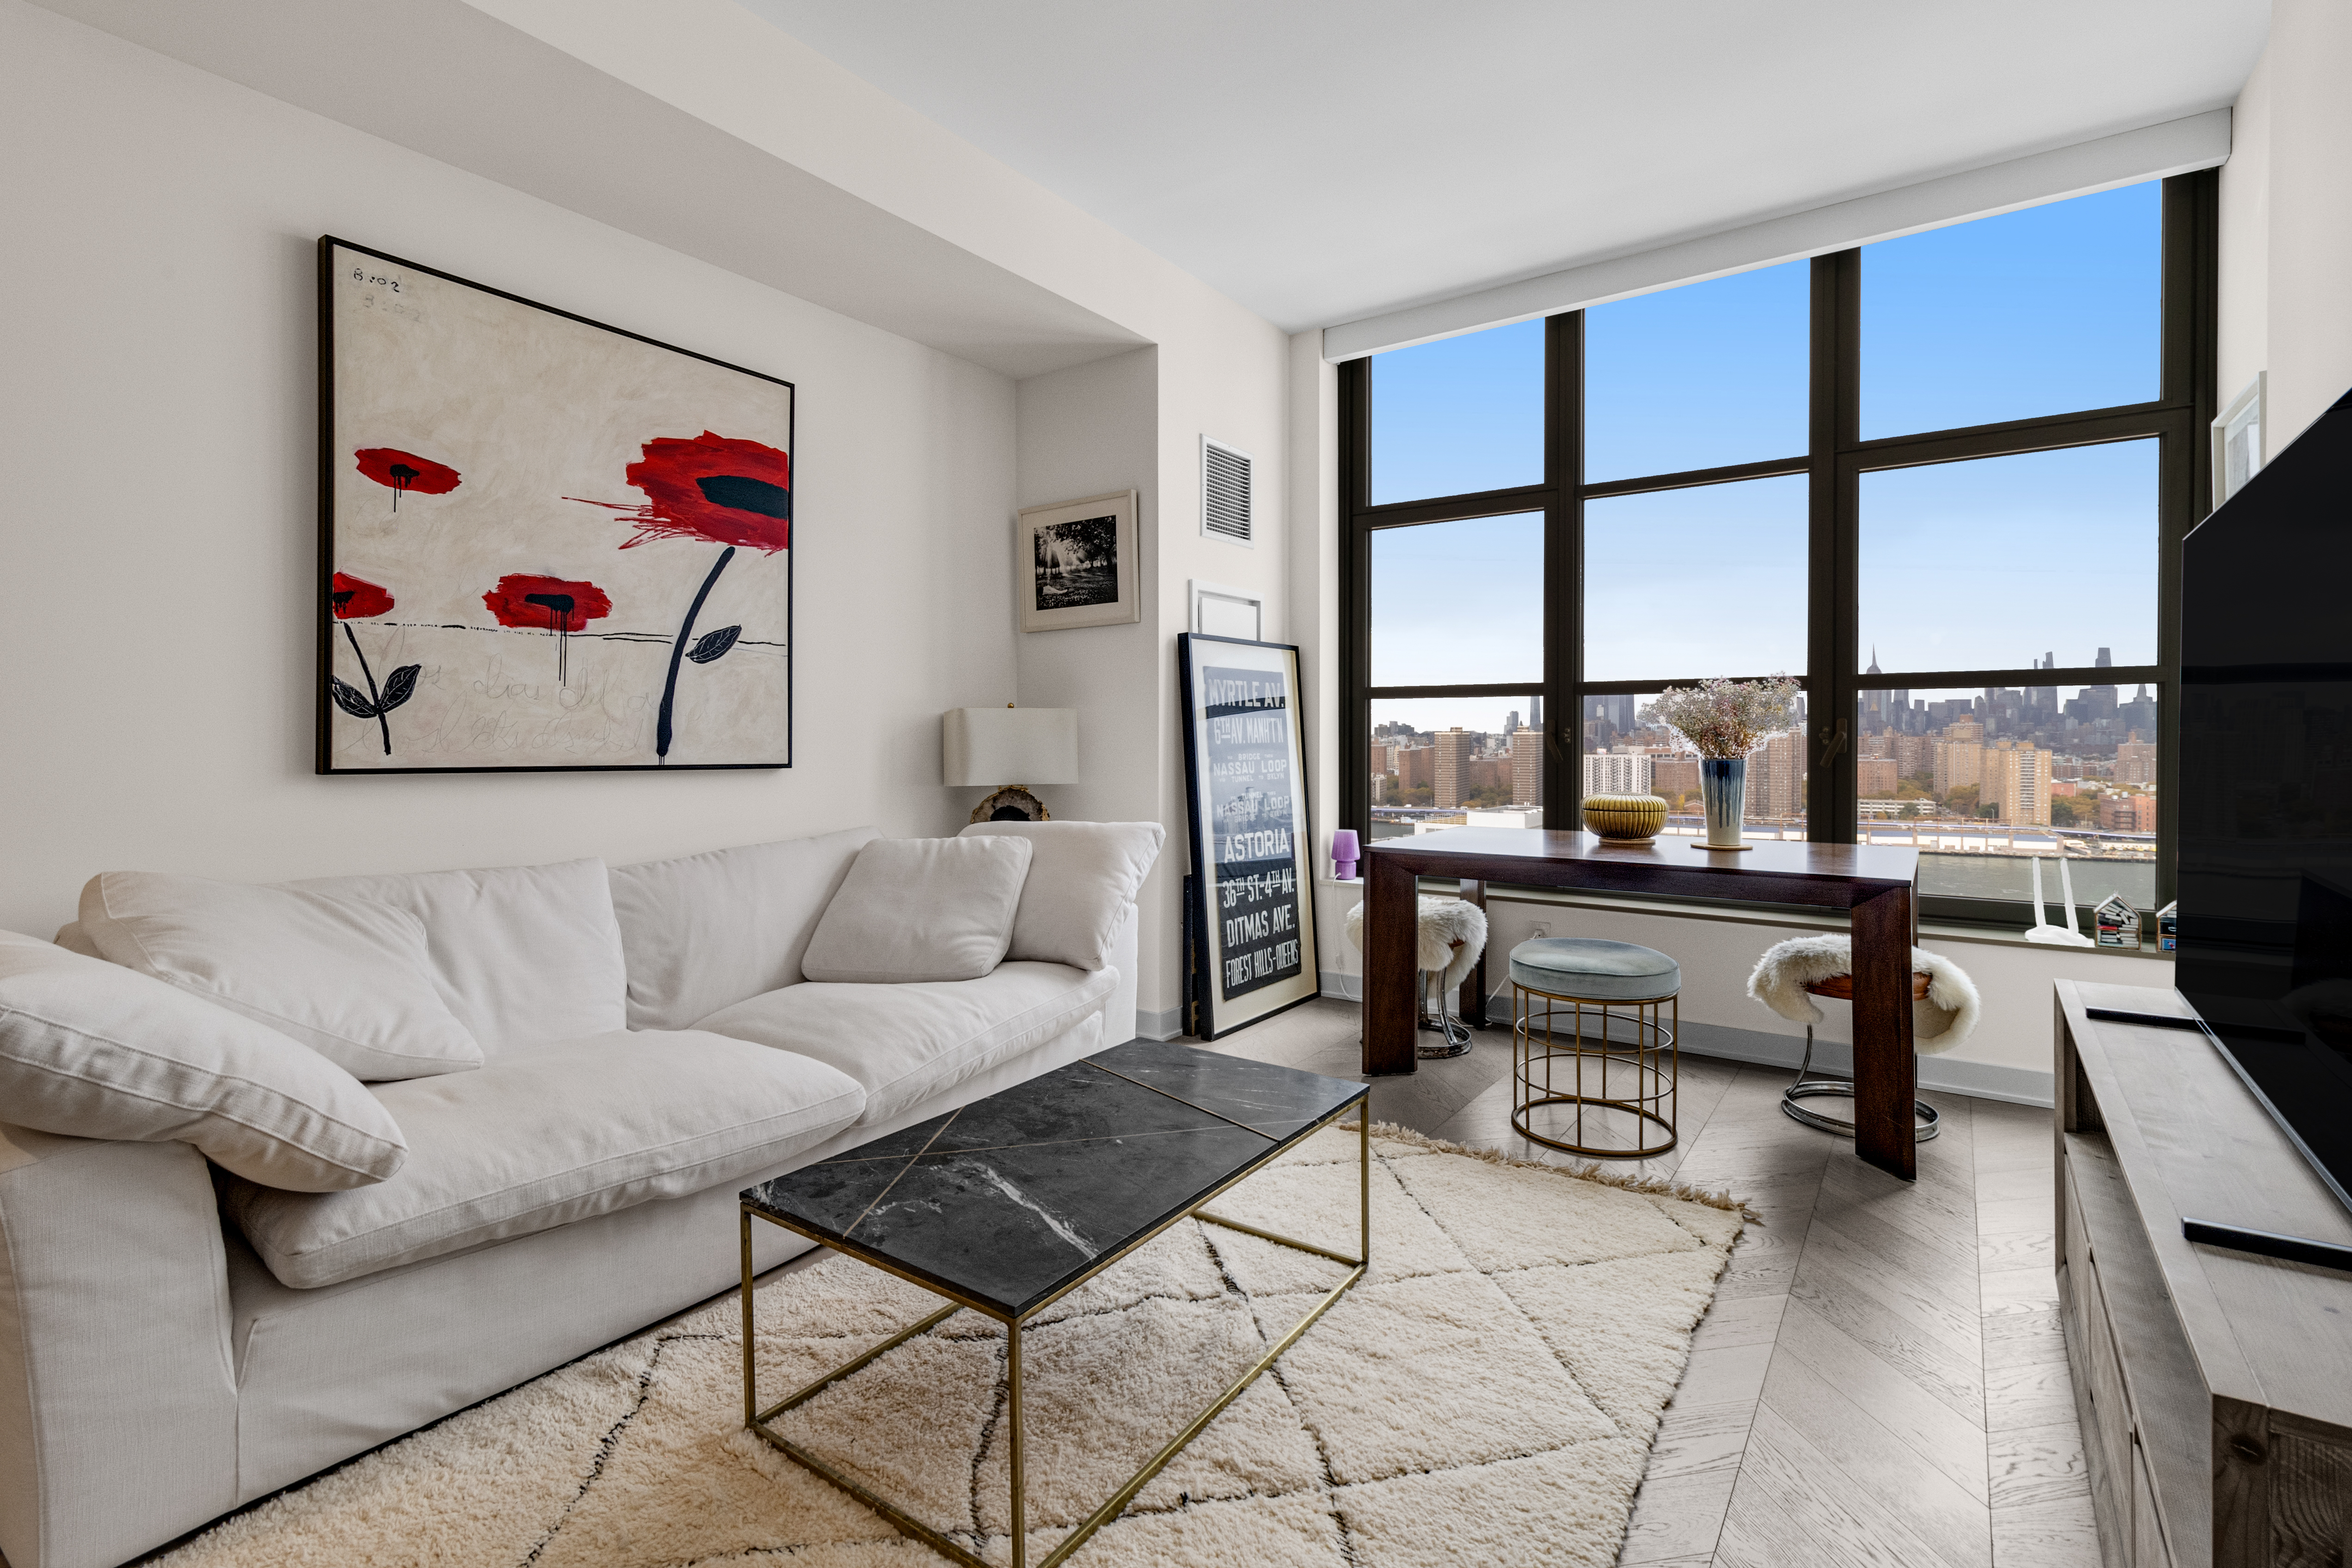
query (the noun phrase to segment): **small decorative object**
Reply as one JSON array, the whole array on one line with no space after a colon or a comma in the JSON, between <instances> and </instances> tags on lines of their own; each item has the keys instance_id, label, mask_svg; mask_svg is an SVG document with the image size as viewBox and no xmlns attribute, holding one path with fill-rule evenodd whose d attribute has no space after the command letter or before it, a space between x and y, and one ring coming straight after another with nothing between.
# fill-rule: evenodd
<instances>
[{"instance_id":1,"label":"small decorative object","mask_svg":"<svg viewBox=\"0 0 2352 1568\"><path fill-rule=\"evenodd\" d=\"M1024 509L1018 516L1015 574L1022 631L1029 632L1139 622L1141 598L1138 587L1137 494L1130 490L1048 506Z\"/></svg>"},{"instance_id":2,"label":"small decorative object","mask_svg":"<svg viewBox=\"0 0 2352 1568\"><path fill-rule=\"evenodd\" d=\"M2137 950L2140 944L2138 913L2120 893L2114 893L2095 907L2094 917L2099 946Z\"/></svg>"},{"instance_id":3,"label":"small decorative object","mask_svg":"<svg viewBox=\"0 0 2352 1568\"><path fill-rule=\"evenodd\" d=\"M1355 830L1343 828L1334 831L1331 847L1335 879L1343 881L1355 880L1357 865L1360 858L1360 837Z\"/></svg>"},{"instance_id":4,"label":"small decorative object","mask_svg":"<svg viewBox=\"0 0 2352 1568\"><path fill-rule=\"evenodd\" d=\"M1701 757L1700 779L1706 829L1701 848L1743 850L1745 758L1771 734L1788 729L1794 721L1794 700L1801 683L1778 673L1766 679L1751 681L1708 679L1693 688L1667 688L1641 715L1672 728Z\"/></svg>"},{"instance_id":5,"label":"small decorative object","mask_svg":"<svg viewBox=\"0 0 2352 1568\"><path fill-rule=\"evenodd\" d=\"M2063 925L2048 922L2044 906L2041 857L2032 857L2032 867L2035 924L2023 933L2025 940L2043 945L2092 946L2095 942L2074 927L2074 901L2072 891L2070 865L2062 853L2059 859L2063 906L2067 918Z\"/></svg>"},{"instance_id":6,"label":"small decorative object","mask_svg":"<svg viewBox=\"0 0 2352 1568\"><path fill-rule=\"evenodd\" d=\"M782 767L791 765L793 385L330 237L320 240L321 541L317 767L320 773Z\"/></svg>"},{"instance_id":7,"label":"small decorative object","mask_svg":"<svg viewBox=\"0 0 2352 1568\"><path fill-rule=\"evenodd\" d=\"M1665 823L1667 804L1662 797L1647 795L1592 795L1584 798L1582 807L1585 826L1605 842L1627 846L1650 845Z\"/></svg>"},{"instance_id":8,"label":"small decorative object","mask_svg":"<svg viewBox=\"0 0 2352 1568\"><path fill-rule=\"evenodd\" d=\"M942 714L942 781L950 787L993 786L993 791L973 809L969 821L1050 820L1050 811L1031 792L1028 784L1073 783L1078 779L1076 709L1019 709L1010 704L1003 708L966 708L949 710ZM1011 778L1026 779L1026 784L1005 784Z\"/></svg>"},{"instance_id":9,"label":"small decorative object","mask_svg":"<svg viewBox=\"0 0 2352 1568\"><path fill-rule=\"evenodd\" d=\"M1319 952L1313 897L1312 837L1304 762L1298 651L1295 647L1187 633L1178 638L1192 879L1196 1033L1205 1041L1319 995Z\"/></svg>"},{"instance_id":10,"label":"small decorative object","mask_svg":"<svg viewBox=\"0 0 2352 1568\"><path fill-rule=\"evenodd\" d=\"M2263 467L2267 372L2261 373L2231 401L2210 426L2212 504L2217 507L2229 500Z\"/></svg>"},{"instance_id":11,"label":"small decorative object","mask_svg":"<svg viewBox=\"0 0 2352 1568\"><path fill-rule=\"evenodd\" d=\"M2174 900L2166 904L2156 914L2158 937L2158 949L2160 952L2172 953L2178 952L2178 902Z\"/></svg>"}]
</instances>

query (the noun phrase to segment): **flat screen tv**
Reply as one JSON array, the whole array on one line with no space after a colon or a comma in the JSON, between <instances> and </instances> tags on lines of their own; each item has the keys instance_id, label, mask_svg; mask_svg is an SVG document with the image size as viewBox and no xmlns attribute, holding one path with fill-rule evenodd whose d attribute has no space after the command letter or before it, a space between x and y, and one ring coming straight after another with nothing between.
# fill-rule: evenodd
<instances>
[{"instance_id":1,"label":"flat screen tv","mask_svg":"<svg viewBox=\"0 0 2352 1568\"><path fill-rule=\"evenodd\" d=\"M2347 1206L2352 1206L2352 394L2347 394L2187 537L2182 584L2178 811L2179 987L2232 1064Z\"/></svg>"}]
</instances>

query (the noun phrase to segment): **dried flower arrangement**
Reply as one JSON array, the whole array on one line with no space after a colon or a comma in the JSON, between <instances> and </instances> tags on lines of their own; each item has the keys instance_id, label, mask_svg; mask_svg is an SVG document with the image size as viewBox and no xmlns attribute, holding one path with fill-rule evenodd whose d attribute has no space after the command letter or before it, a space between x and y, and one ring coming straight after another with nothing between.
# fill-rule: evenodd
<instances>
[{"instance_id":1,"label":"dried flower arrangement","mask_svg":"<svg viewBox=\"0 0 2352 1568\"><path fill-rule=\"evenodd\" d=\"M1751 681L1708 679L1693 688L1667 688L1655 702L1642 710L1642 718L1667 725L1705 759L1742 759L1770 734L1789 728L1795 722L1794 700L1801 685L1797 679L1778 674L1769 679Z\"/></svg>"}]
</instances>

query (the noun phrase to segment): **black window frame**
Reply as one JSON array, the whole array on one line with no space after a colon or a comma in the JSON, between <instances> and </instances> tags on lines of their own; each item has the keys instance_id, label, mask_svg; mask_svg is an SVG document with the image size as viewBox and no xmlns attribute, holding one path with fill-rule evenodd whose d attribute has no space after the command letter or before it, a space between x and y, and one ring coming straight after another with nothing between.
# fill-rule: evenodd
<instances>
[{"instance_id":1,"label":"black window frame","mask_svg":"<svg viewBox=\"0 0 2352 1568\"><path fill-rule=\"evenodd\" d=\"M1808 837L1818 842L1854 842L1858 800L1853 718L1864 689L2148 684L2158 700L2157 904L2173 899L2177 841L2178 689L2181 540L2210 511L2210 425L2216 413L2218 174L2210 170L2164 178L2161 195L2162 284L2158 396L2143 403L1874 439L1860 439L1862 250L1857 247L1811 261L1809 449L1784 458L1595 483L1583 481L1583 311L1545 318L1544 480L1533 485L1382 504L1371 503L1370 355L1343 362L1339 368L1341 756L1340 822L1370 837L1370 705L1377 700L1517 696L1539 690L1544 703L1544 814L1548 824L1580 822L1582 704L1591 696L1644 692L1715 675L1753 679L1769 671L1696 670L1636 681L1587 682L1583 678L1583 510L1586 500L1769 477L1806 475L1809 499L1807 651ZM1866 472L2152 437L2158 441L2158 662L2126 667L1900 671L1873 680L1859 671L1860 475ZM1370 686L1371 536L1381 528L1540 511L1545 542L1541 681L1388 687ZM1964 923L2013 924L2032 919L2024 902L1929 894L1921 899L1924 918Z\"/></svg>"}]
</instances>

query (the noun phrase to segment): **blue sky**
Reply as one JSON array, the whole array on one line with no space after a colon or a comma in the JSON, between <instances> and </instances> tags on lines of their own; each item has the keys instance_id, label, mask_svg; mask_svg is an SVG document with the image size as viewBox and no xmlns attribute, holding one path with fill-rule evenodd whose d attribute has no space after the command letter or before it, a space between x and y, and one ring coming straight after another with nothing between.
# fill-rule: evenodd
<instances>
[{"instance_id":1,"label":"blue sky","mask_svg":"<svg viewBox=\"0 0 2352 1568\"><path fill-rule=\"evenodd\" d=\"M2151 183L1869 246L1863 254L1863 435L1864 439L2151 399L2158 395L2161 185ZM2153 661L2157 524L2153 441L1865 475L1863 487L1862 636L1889 670L2022 664L2043 651L2085 665L2104 644L2119 663ZM1798 262L1601 306L1586 313L1587 475L1598 480L1794 456L1806 445L1809 263ZM1781 479L1622 499L1588 505L1588 667L1595 679L1803 669L1804 482ZM1373 363L1373 500L1381 503L1541 481L1542 322L1520 323L1377 356ZM1453 523L1375 536L1374 684L1486 681L1540 676L1539 525L1524 517ZM1460 723L1496 727L1513 700L1459 705Z\"/></svg>"}]
</instances>

